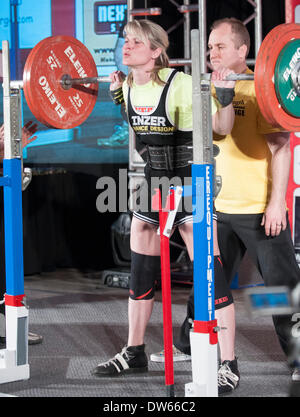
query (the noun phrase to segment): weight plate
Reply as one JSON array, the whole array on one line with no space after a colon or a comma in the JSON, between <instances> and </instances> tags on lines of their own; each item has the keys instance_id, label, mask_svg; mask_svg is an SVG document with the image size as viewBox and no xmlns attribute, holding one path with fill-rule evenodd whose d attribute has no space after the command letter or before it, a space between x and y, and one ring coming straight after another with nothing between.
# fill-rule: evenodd
<instances>
[{"instance_id":1,"label":"weight plate","mask_svg":"<svg viewBox=\"0 0 300 417\"><path fill-rule=\"evenodd\" d=\"M97 77L97 69L93 59L87 48L80 42L76 39L68 36L55 36L44 39L35 46L29 55L25 65L23 77L23 87L26 100L30 109L36 118L44 124L48 126L63 129L71 129L83 123L91 113L97 100L98 90L98 83L83 85L75 85L71 88L66 90L61 86L60 81L65 74L73 78Z\"/></svg>"},{"instance_id":2,"label":"weight plate","mask_svg":"<svg viewBox=\"0 0 300 417\"><path fill-rule=\"evenodd\" d=\"M289 42L281 51L277 60L275 68L275 75L274 79L275 89L279 102L284 110L293 117L300 117L300 85L299 87L299 93L293 83L293 72L295 71L299 72L300 56L300 39L296 39Z\"/></svg>"},{"instance_id":3,"label":"weight plate","mask_svg":"<svg viewBox=\"0 0 300 417\"><path fill-rule=\"evenodd\" d=\"M268 102L268 97L265 91L265 82L266 84L265 75L267 59L269 54L272 49L273 41L273 34L270 32L264 39L260 47L257 55L256 60L254 75L255 83L256 97L260 110L266 121L270 124L274 125L273 117L270 109L270 105ZM277 26L276 31L281 30L281 26Z\"/></svg>"},{"instance_id":4,"label":"weight plate","mask_svg":"<svg viewBox=\"0 0 300 417\"><path fill-rule=\"evenodd\" d=\"M30 69L32 66L31 62L37 51L42 44L43 41L42 41L34 47L28 56L24 67L23 78L23 89L27 104L34 115L41 123L45 122L42 120L38 110L39 110L37 106L35 108L31 95L31 89L27 87L27 82L29 81L26 81L27 77L30 76Z\"/></svg>"},{"instance_id":5,"label":"weight plate","mask_svg":"<svg viewBox=\"0 0 300 417\"><path fill-rule=\"evenodd\" d=\"M284 24L276 27L267 35L262 44L256 60L255 73L255 87L258 104L263 115L268 122L275 126L281 127L288 131L300 131L300 119L287 113L279 101L276 93L275 86L276 80L275 67L280 54L289 42L300 38L300 26L293 23L291 24Z\"/></svg>"},{"instance_id":6,"label":"weight plate","mask_svg":"<svg viewBox=\"0 0 300 417\"><path fill-rule=\"evenodd\" d=\"M277 122L274 118L271 109L272 106L277 105L277 102L273 103L269 101L270 97L267 91L268 89L273 87L273 80L272 76L268 78L266 77L266 73L269 62L269 58L272 53L274 46L274 39L282 34L285 30L285 23L276 27L271 31L267 35L263 41L259 50L258 54L256 58L255 73L255 82L256 96L260 110L267 122L275 126L279 126Z\"/></svg>"}]
</instances>

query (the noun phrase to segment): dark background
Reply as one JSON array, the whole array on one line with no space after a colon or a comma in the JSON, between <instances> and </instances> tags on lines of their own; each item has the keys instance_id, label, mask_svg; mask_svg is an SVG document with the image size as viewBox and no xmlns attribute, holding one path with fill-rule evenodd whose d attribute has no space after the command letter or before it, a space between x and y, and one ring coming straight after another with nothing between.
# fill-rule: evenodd
<instances>
[{"instance_id":1,"label":"dark background","mask_svg":"<svg viewBox=\"0 0 300 417\"><path fill-rule=\"evenodd\" d=\"M96 209L96 200L100 191L96 189L96 182L102 175L109 175L118 178L118 168L127 168L127 165L105 164L75 165L57 166L52 170L36 169L32 182L23 195L24 225L24 260L25 274L39 273L45 271L52 271L59 267L75 267L86 271L93 270L101 270L114 265L110 240L110 229L112 224L118 217L120 213L99 213ZM224 17L236 17L243 20L253 13L253 8L248 2L240 0L209 0L207 4L207 26L208 30L214 20ZM285 22L285 0L263 0L263 31L264 35L275 26ZM173 4L167 0L163 1L147 1L147 7L162 7L163 15L152 19L167 30L182 18ZM169 54L170 58L183 58L183 26L181 25L170 34L170 45ZM192 13L192 27L197 27L198 13ZM252 21L248 26L253 42L254 40L254 25ZM134 8L145 7L145 2L136 0ZM64 0L59 2L63 10ZM249 57L253 57L253 47Z\"/></svg>"},{"instance_id":2,"label":"dark background","mask_svg":"<svg viewBox=\"0 0 300 417\"><path fill-rule=\"evenodd\" d=\"M252 5L245 0L206 0L207 24L207 35L209 34L210 26L215 20L226 17L235 17L243 21L253 14L254 10ZM275 26L285 22L285 0L262 0L262 15L263 37ZM163 12L161 16L151 17L152 20L161 25L167 30L182 18L182 14L180 14L174 4L167 0L147 0L148 7L160 7ZM175 31L170 32L170 41L169 56L172 58L183 57L183 26L181 25ZM251 21L247 26L251 36L252 41L249 58L254 58L254 21ZM198 28L198 13L194 11L191 15L191 28ZM135 0L134 4L134 8L145 7L145 0ZM198 4L198 0L192 0L190 4ZM175 2L181 5L183 2L179 0Z\"/></svg>"}]
</instances>

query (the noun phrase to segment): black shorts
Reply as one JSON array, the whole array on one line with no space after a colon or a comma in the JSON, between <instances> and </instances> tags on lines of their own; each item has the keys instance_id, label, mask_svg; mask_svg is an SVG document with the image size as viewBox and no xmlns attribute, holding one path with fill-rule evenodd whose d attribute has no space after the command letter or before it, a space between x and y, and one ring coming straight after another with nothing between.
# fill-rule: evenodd
<instances>
[{"instance_id":1,"label":"black shorts","mask_svg":"<svg viewBox=\"0 0 300 417\"><path fill-rule=\"evenodd\" d=\"M182 168L178 168L174 171L160 170L154 170L147 164L145 167L145 180L140 190L139 198L136 202L139 208L133 212L133 216L145 222L158 226L159 224L159 210L152 208L152 198L155 193L157 188L161 189L162 201L162 206L165 207L166 198L169 193L170 186L182 186L191 185L191 165ZM193 221L192 210L192 196L182 197L174 222L174 226L178 226L184 223Z\"/></svg>"},{"instance_id":2,"label":"black shorts","mask_svg":"<svg viewBox=\"0 0 300 417\"><path fill-rule=\"evenodd\" d=\"M246 251L258 269L263 279L266 286L287 286L292 289L300 282L300 270L296 261L295 252L291 236L290 228L287 215L287 228L276 237L266 236L264 227L261 224L263 214L226 214L218 212L218 240L220 251L222 256L223 268L226 278L229 284L237 272L242 259ZM276 315L272 317L277 335L281 346L286 355L290 355L290 342L294 324L292 315Z\"/></svg>"},{"instance_id":3,"label":"black shorts","mask_svg":"<svg viewBox=\"0 0 300 417\"><path fill-rule=\"evenodd\" d=\"M300 270L296 261L294 248L291 237L290 227L287 219L287 228L276 237L266 236L264 228L261 224L263 214L228 214L217 212L218 243L219 245L223 267L227 281L229 285L238 271L241 262L244 256L246 251L260 273L266 286L274 286L285 285L291 288L295 287L300 281Z\"/></svg>"}]
</instances>

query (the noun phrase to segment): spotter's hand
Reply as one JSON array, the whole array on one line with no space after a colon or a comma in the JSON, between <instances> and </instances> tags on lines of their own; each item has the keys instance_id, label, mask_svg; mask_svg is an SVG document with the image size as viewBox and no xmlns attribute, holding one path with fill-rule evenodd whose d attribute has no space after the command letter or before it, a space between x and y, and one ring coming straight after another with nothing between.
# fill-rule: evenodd
<instances>
[{"instance_id":1,"label":"spotter's hand","mask_svg":"<svg viewBox=\"0 0 300 417\"><path fill-rule=\"evenodd\" d=\"M234 81L228 81L227 82L226 77L231 74L236 74L231 70L227 68L220 66L215 70L212 73L211 79L215 87L224 88L234 88L236 82Z\"/></svg>"}]
</instances>

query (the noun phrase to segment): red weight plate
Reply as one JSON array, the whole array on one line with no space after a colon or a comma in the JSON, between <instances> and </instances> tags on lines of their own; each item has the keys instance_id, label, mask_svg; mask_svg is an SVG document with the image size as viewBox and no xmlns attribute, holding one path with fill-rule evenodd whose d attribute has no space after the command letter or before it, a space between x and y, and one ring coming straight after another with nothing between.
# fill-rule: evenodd
<instances>
[{"instance_id":1,"label":"red weight plate","mask_svg":"<svg viewBox=\"0 0 300 417\"><path fill-rule=\"evenodd\" d=\"M31 92L32 92L30 88L28 88L28 84L30 79L30 72L32 65L32 61L38 51L42 45L43 41L40 41L32 50L28 56L24 67L23 78L23 88L27 104L34 115L41 123L45 124L44 120L42 120L41 116L39 113L39 109L36 105L35 107L34 104Z\"/></svg>"},{"instance_id":2,"label":"red weight plate","mask_svg":"<svg viewBox=\"0 0 300 417\"><path fill-rule=\"evenodd\" d=\"M263 115L268 122L275 126L279 126L288 131L300 131L300 119L289 114L282 108L277 97L274 82L274 75L276 63L280 53L287 43L296 38L300 38L300 26L296 24L292 23L290 24L283 24L276 27L267 35L262 44L256 60L255 73L255 87L258 104Z\"/></svg>"},{"instance_id":3,"label":"red weight plate","mask_svg":"<svg viewBox=\"0 0 300 417\"><path fill-rule=\"evenodd\" d=\"M32 50L28 56L25 65L23 75L23 88L27 104L34 115L41 123L47 125L46 121L41 117L39 110L40 106L37 105L34 101L34 88L30 88L30 78L33 60L36 60L36 56L37 56L44 43L47 38L38 43Z\"/></svg>"},{"instance_id":4,"label":"red weight plate","mask_svg":"<svg viewBox=\"0 0 300 417\"><path fill-rule=\"evenodd\" d=\"M39 110L43 108L37 104L36 99L36 93L34 85L30 85L30 78L31 72L33 65L32 63L37 61L39 56L40 51L43 47L44 43L47 42L47 38L45 38L36 45L31 52L28 57L25 64L23 75L23 88L26 100L28 105L32 112L39 121L43 124L50 127L56 127L49 124L49 122L42 117L41 111Z\"/></svg>"},{"instance_id":5,"label":"red weight plate","mask_svg":"<svg viewBox=\"0 0 300 417\"><path fill-rule=\"evenodd\" d=\"M267 35L262 44L256 60L255 73L255 84L257 100L262 113L267 121L274 126L281 126L281 122L277 116L274 117L273 110L274 108L278 108L279 104L275 91L274 80L274 74L275 64L282 48L281 46L279 51L275 51L274 47L291 28L291 25L294 29L295 24L289 25L283 24L276 27ZM269 94L271 90L273 94ZM285 41L282 45L285 46Z\"/></svg>"},{"instance_id":6,"label":"red weight plate","mask_svg":"<svg viewBox=\"0 0 300 417\"><path fill-rule=\"evenodd\" d=\"M274 125L273 117L270 110L270 106L268 102L268 97L265 91L265 85L266 81L264 77L265 76L267 57L270 53L273 43L273 36L270 32L264 39L257 54L254 74L255 78L255 82L256 98L261 112L267 122ZM276 31L280 30L281 26L276 26Z\"/></svg>"},{"instance_id":7,"label":"red weight plate","mask_svg":"<svg viewBox=\"0 0 300 417\"><path fill-rule=\"evenodd\" d=\"M80 42L76 39L68 36L55 36L44 39L35 46L29 55L25 65L23 79L23 87L26 100L30 109L37 119L48 126L63 129L68 129L73 128L83 123L91 113L97 100L98 92L98 83L83 85L77 85L67 90L63 89L60 83L61 78L66 74L72 78L97 77L97 70L93 59L87 48Z\"/></svg>"},{"instance_id":8,"label":"red weight plate","mask_svg":"<svg viewBox=\"0 0 300 417\"><path fill-rule=\"evenodd\" d=\"M274 119L278 121L280 126L281 126L288 131L295 132L300 132L300 118L287 112L281 105L278 99L276 91L275 84L270 92L272 99L277 99L278 105L271 108ZM289 24L291 25L276 45L275 52L278 56L274 65L273 72L273 76L274 78L275 67L279 56L285 46L291 41L295 39L300 39L300 24ZM298 49L292 59L299 59L299 52ZM279 73L278 76L282 76Z\"/></svg>"},{"instance_id":9,"label":"red weight plate","mask_svg":"<svg viewBox=\"0 0 300 417\"><path fill-rule=\"evenodd\" d=\"M267 84L271 82L271 88L273 84L272 77L266 78L266 71L269 64L269 58L272 53L274 46L274 39L282 34L285 29L285 24L276 27L271 31L268 34L263 41L259 50L258 54L256 58L255 73L255 82L256 96L258 103L260 109L265 119L271 124L275 126L278 126L272 115L271 108L274 103L269 103L269 96L267 92Z\"/></svg>"},{"instance_id":10,"label":"red weight plate","mask_svg":"<svg viewBox=\"0 0 300 417\"><path fill-rule=\"evenodd\" d=\"M300 25L294 24L289 24L287 25L283 25L283 30L278 39L276 39L266 72L266 76L271 76L273 81L271 86L267 89L267 94L269 94L269 100L275 103L275 105L271 106L271 112L275 121L276 121L278 125L282 127L288 131L300 131L300 118L292 115L287 112L281 105L278 99L274 82L275 72L276 63L283 48L292 40L300 38Z\"/></svg>"}]
</instances>

